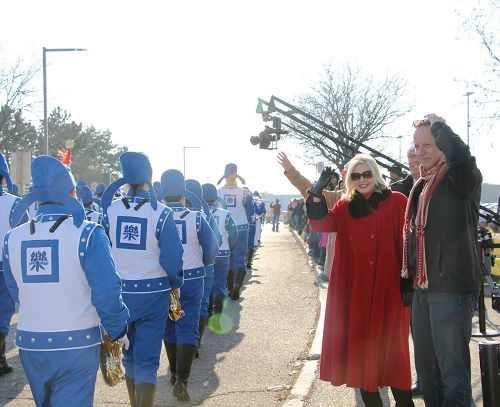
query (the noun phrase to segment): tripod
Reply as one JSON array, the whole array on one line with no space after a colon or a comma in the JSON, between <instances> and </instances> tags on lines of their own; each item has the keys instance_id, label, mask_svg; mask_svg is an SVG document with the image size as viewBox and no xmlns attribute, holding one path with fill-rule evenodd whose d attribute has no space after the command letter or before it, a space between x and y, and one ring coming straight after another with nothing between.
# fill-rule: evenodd
<instances>
[{"instance_id":1,"label":"tripod","mask_svg":"<svg viewBox=\"0 0 500 407\"><path fill-rule=\"evenodd\" d=\"M481 285L479 299L478 303L479 321L479 331L472 331L472 337L495 337L500 336L500 332L495 330L487 329L486 326L486 309L484 301L484 283L482 280ZM486 281L492 290L492 298L496 297L500 297L499 289L496 283L492 280L491 274L488 270L485 265L484 260L486 256L481 256L481 264L482 276Z\"/></svg>"}]
</instances>

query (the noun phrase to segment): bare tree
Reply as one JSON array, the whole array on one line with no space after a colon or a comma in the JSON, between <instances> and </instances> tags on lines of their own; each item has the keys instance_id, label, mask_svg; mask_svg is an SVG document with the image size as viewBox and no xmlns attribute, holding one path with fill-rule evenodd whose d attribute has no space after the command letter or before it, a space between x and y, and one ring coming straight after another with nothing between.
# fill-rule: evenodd
<instances>
[{"instance_id":1,"label":"bare tree","mask_svg":"<svg viewBox=\"0 0 500 407\"><path fill-rule=\"evenodd\" d=\"M27 65L20 56L14 64L6 68L0 68L0 106L5 106L14 111L20 110L27 111L34 105L34 98L36 91L32 86L32 81L35 75L39 72L39 68L34 65ZM8 64L1 64L5 67Z\"/></svg>"},{"instance_id":2,"label":"bare tree","mask_svg":"<svg viewBox=\"0 0 500 407\"><path fill-rule=\"evenodd\" d=\"M296 102L299 107L312 115L362 143L372 142L372 148L374 140L379 142L390 137L383 132L386 127L411 110L411 106L402 104L401 100L405 92L406 82L398 76L388 76L381 80L376 80L372 75L363 75L360 70L349 65L345 66L335 72L331 66L325 66L323 75L309 93L299 97ZM306 148L306 157L311 161L316 157L321 156L341 169L356 153L359 149L359 144L341 137L334 133L325 129L327 136L310 131L305 127L290 121L286 123L294 128L289 135ZM375 147L383 151L383 144Z\"/></svg>"},{"instance_id":3,"label":"bare tree","mask_svg":"<svg viewBox=\"0 0 500 407\"><path fill-rule=\"evenodd\" d=\"M456 11L463 20L462 28L466 33L473 34L485 52L484 67L484 71L480 79L466 80L468 88L475 88L478 92L478 99L474 101L485 115L480 119L485 119L493 125L500 117L500 27L499 23L500 19L500 2L497 0L477 0L474 2L466 2Z\"/></svg>"},{"instance_id":4,"label":"bare tree","mask_svg":"<svg viewBox=\"0 0 500 407\"><path fill-rule=\"evenodd\" d=\"M36 92L31 86L33 77L37 74L38 70L34 65L29 65L25 64L22 58L18 58L13 65L9 66L5 63L0 64L0 150L8 158L13 151L33 151L37 137L36 129L30 122L25 119L25 113L30 111L34 103Z\"/></svg>"}]
</instances>

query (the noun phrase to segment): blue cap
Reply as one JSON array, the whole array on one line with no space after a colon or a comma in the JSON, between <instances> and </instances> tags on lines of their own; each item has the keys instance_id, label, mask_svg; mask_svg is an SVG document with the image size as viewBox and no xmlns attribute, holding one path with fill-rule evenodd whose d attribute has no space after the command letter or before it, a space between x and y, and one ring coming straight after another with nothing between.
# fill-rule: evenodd
<instances>
[{"instance_id":1,"label":"blue cap","mask_svg":"<svg viewBox=\"0 0 500 407\"><path fill-rule=\"evenodd\" d=\"M79 227L85 218L85 213L83 207L77 199L73 198L70 194L74 189L76 184L69 168L53 157L47 156L41 156L34 159L31 164L32 182L32 190L20 200L14 211L11 221L11 226L13 227L19 224L28 208L36 201L43 202L58 202L65 206L70 212L73 217L74 224Z\"/></svg>"},{"instance_id":2,"label":"blue cap","mask_svg":"<svg viewBox=\"0 0 500 407\"><path fill-rule=\"evenodd\" d=\"M196 196L200 201L202 205L204 213L209 217L211 215L209 206L205 199L203 198L203 194L201 185L197 180L191 179L189 179L185 181L185 183L186 189L196 195Z\"/></svg>"},{"instance_id":3,"label":"blue cap","mask_svg":"<svg viewBox=\"0 0 500 407\"><path fill-rule=\"evenodd\" d=\"M111 203L115 193L123 184L138 184L147 183L149 186L150 204L156 211L157 205L157 198L153 187L151 183L152 173L152 168L149 159L145 154L138 152L125 152L120 157L120 163L122 170L122 178L115 181L107 188L103 194L101 201L101 205L104 212Z\"/></svg>"},{"instance_id":4,"label":"blue cap","mask_svg":"<svg viewBox=\"0 0 500 407\"><path fill-rule=\"evenodd\" d=\"M12 193L12 182L10 176L9 167L3 155L0 152L0 176L2 176L5 178L7 186L7 190Z\"/></svg>"},{"instance_id":5,"label":"blue cap","mask_svg":"<svg viewBox=\"0 0 500 407\"><path fill-rule=\"evenodd\" d=\"M82 202L84 206L90 205L92 203L96 202L96 198L94 198L93 194L90 188L86 185L80 186L77 185L76 189L77 191L77 195L78 199Z\"/></svg>"},{"instance_id":6,"label":"blue cap","mask_svg":"<svg viewBox=\"0 0 500 407\"><path fill-rule=\"evenodd\" d=\"M179 171L175 169L171 169L164 172L161 177L161 193L162 200L164 197L175 196L182 196L188 199L196 210L201 210L202 204L200 200L195 194L190 191L186 189L186 187L184 179L184 175Z\"/></svg>"},{"instance_id":7,"label":"blue cap","mask_svg":"<svg viewBox=\"0 0 500 407\"><path fill-rule=\"evenodd\" d=\"M226 204L222 198L218 197L217 192L216 186L210 183L207 183L202 185L203 197L206 201L218 201L221 206L225 209L227 209L227 205Z\"/></svg>"},{"instance_id":8,"label":"blue cap","mask_svg":"<svg viewBox=\"0 0 500 407\"><path fill-rule=\"evenodd\" d=\"M244 184L245 184L245 180L240 176L237 173L237 165L233 163L229 163L225 165L224 175L218 180L217 185L219 185L222 181L223 179L233 174L236 174L236 177Z\"/></svg>"},{"instance_id":9,"label":"blue cap","mask_svg":"<svg viewBox=\"0 0 500 407\"><path fill-rule=\"evenodd\" d=\"M103 196L102 195L106 188L105 184L103 183L99 183L96 187L95 191L95 195Z\"/></svg>"},{"instance_id":10,"label":"blue cap","mask_svg":"<svg viewBox=\"0 0 500 407\"><path fill-rule=\"evenodd\" d=\"M83 180L79 180L76 184L77 187L85 186L88 184Z\"/></svg>"},{"instance_id":11,"label":"blue cap","mask_svg":"<svg viewBox=\"0 0 500 407\"><path fill-rule=\"evenodd\" d=\"M158 200L159 202L161 199L161 183L159 181L155 181L153 184L153 187Z\"/></svg>"},{"instance_id":12,"label":"blue cap","mask_svg":"<svg viewBox=\"0 0 500 407\"><path fill-rule=\"evenodd\" d=\"M260 200L261 197L259 193L257 192L259 191L254 191L253 194L253 196L259 198Z\"/></svg>"}]
</instances>

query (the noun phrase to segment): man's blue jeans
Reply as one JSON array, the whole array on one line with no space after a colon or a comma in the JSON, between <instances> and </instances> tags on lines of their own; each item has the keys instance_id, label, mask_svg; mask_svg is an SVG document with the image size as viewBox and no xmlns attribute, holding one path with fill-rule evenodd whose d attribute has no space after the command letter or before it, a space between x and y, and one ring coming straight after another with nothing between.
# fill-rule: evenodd
<instances>
[{"instance_id":1,"label":"man's blue jeans","mask_svg":"<svg viewBox=\"0 0 500 407\"><path fill-rule=\"evenodd\" d=\"M417 375L421 386L426 407L470 407L472 401L471 378L471 367L469 347L471 336L473 310L476 298L474 294L466 294L454 292L435 292L416 288L413 299L412 312L413 337Z\"/></svg>"},{"instance_id":2,"label":"man's blue jeans","mask_svg":"<svg viewBox=\"0 0 500 407\"><path fill-rule=\"evenodd\" d=\"M279 219L280 215L273 215L273 219L272 222L273 226L272 230L278 230L279 228Z\"/></svg>"}]
</instances>

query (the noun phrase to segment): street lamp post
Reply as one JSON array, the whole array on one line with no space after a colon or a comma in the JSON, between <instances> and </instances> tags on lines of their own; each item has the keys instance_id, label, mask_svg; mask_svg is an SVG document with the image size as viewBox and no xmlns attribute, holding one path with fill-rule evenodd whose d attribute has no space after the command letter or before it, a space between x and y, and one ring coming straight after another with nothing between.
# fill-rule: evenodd
<instances>
[{"instance_id":1,"label":"street lamp post","mask_svg":"<svg viewBox=\"0 0 500 407\"><path fill-rule=\"evenodd\" d=\"M47 48L43 47L43 88L44 110L44 134L46 142L46 155L49 155L49 141L48 134L47 99L47 83L46 62L46 52L69 52L82 51L86 51L86 49L78 48Z\"/></svg>"},{"instance_id":2,"label":"street lamp post","mask_svg":"<svg viewBox=\"0 0 500 407\"><path fill-rule=\"evenodd\" d=\"M465 94L463 95L467 97L467 145L469 145L470 124L470 116L469 112L470 112L469 108L470 106L469 102L470 94L471 96L474 92L469 91Z\"/></svg>"},{"instance_id":3,"label":"street lamp post","mask_svg":"<svg viewBox=\"0 0 500 407\"><path fill-rule=\"evenodd\" d=\"M185 153L186 149L192 149L201 148L198 146L184 146L183 149L183 174L186 179L186 164Z\"/></svg>"}]
</instances>

